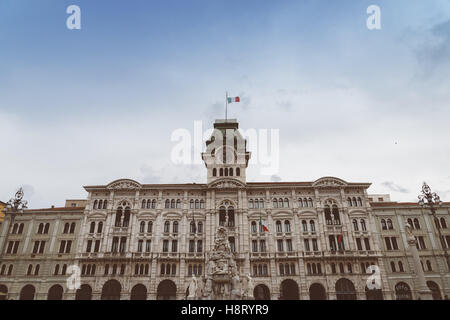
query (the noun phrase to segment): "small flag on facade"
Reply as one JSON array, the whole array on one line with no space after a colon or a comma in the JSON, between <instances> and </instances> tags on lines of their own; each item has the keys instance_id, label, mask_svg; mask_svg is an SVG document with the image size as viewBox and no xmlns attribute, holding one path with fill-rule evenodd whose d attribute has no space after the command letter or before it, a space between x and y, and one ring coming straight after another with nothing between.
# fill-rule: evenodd
<instances>
[{"instance_id":1,"label":"small flag on facade","mask_svg":"<svg viewBox=\"0 0 450 320\"><path fill-rule=\"evenodd\" d=\"M228 97L227 100L228 103L237 102L235 103L240 102L240 97L238 96L236 97Z\"/></svg>"},{"instance_id":2,"label":"small flag on facade","mask_svg":"<svg viewBox=\"0 0 450 320\"><path fill-rule=\"evenodd\" d=\"M267 226L260 216L260 223L261 227L264 232L269 232L269 230Z\"/></svg>"},{"instance_id":3,"label":"small flag on facade","mask_svg":"<svg viewBox=\"0 0 450 320\"><path fill-rule=\"evenodd\" d=\"M339 245L342 241L342 234L339 234L337 240L337 241Z\"/></svg>"}]
</instances>

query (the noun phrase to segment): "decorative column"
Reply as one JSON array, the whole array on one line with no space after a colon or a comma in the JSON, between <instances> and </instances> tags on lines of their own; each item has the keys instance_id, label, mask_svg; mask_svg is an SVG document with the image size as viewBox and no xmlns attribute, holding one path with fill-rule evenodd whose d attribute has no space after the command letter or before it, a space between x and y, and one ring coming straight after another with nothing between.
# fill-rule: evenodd
<instances>
[{"instance_id":1,"label":"decorative column","mask_svg":"<svg viewBox=\"0 0 450 320\"><path fill-rule=\"evenodd\" d=\"M420 300L432 300L432 294L426 283L424 274L420 259L416 245L417 241L411 230L412 228L407 222L405 226L407 235L407 240L409 247L410 251L411 251L414 263L415 271L417 275L419 284L419 288L418 292Z\"/></svg>"}]
</instances>

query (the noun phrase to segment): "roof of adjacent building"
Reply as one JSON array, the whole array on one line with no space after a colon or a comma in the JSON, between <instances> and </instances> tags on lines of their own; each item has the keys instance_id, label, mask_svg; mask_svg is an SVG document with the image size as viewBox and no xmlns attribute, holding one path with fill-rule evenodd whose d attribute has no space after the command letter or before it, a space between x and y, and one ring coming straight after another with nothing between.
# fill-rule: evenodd
<instances>
[{"instance_id":1,"label":"roof of adjacent building","mask_svg":"<svg viewBox=\"0 0 450 320\"><path fill-rule=\"evenodd\" d=\"M392 201L390 202L370 202L371 207L420 207L420 205L416 202L396 202ZM450 204L450 202L443 202L442 205L449 206Z\"/></svg>"}]
</instances>

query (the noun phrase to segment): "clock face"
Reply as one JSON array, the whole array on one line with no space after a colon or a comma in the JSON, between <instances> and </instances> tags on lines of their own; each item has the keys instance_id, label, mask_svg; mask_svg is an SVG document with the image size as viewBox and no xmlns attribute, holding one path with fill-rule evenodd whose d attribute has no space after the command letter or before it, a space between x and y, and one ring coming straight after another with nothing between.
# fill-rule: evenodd
<instances>
[{"instance_id":1,"label":"clock face","mask_svg":"<svg viewBox=\"0 0 450 320\"><path fill-rule=\"evenodd\" d=\"M235 163L235 155L234 148L228 146L224 146L217 149L216 148L215 154L215 158L216 164L231 164Z\"/></svg>"}]
</instances>

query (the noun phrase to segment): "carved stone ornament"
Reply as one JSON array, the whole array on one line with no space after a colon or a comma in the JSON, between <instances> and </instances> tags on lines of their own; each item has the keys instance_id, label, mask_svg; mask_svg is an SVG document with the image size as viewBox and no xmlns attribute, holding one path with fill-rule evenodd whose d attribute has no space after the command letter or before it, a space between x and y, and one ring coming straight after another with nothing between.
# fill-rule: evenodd
<instances>
[{"instance_id":1,"label":"carved stone ornament","mask_svg":"<svg viewBox=\"0 0 450 320\"><path fill-rule=\"evenodd\" d=\"M324 177L315 181L313 184L314 187L335 187L346 186L347 184L344 180L333 177Z\"/></svg>"},{"instance_id":2,"label":"carved stone ornament","mask_svg":"<svg viewBox=\"0 0 450 320\"><path fill-rule=\"evenodd\" d=\"M108 189L121 190L134 190L139 189L142 187L141 186L138 182L131 180L118 180L111 183L107 186Z\"/></svg>"}]
</instances>

